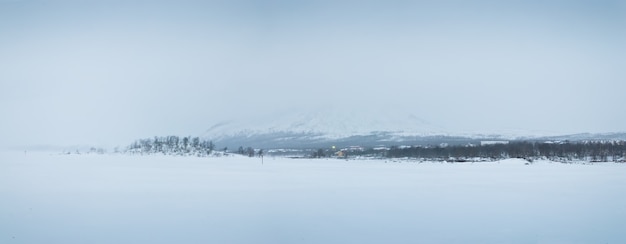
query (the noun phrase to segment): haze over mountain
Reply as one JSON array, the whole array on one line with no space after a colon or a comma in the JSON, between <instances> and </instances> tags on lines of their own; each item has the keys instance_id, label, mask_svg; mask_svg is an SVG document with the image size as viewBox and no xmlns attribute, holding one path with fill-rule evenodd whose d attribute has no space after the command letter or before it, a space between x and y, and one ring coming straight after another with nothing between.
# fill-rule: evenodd
<instances>
[{"instance_id":1,"label":"haze over mountain","mask_svg":"<svg viewBox=\"0 0 626 244\"><path fill-rule=\"evenodd\" d=\"M70 1L0 0L0 136L0 148L39 145L124 145L136 139L164 135L199 135L240 130L269 130L319 131L332 136L381 130L399 132L423 133L552 134L595 133L625 131L626 49L626 5L624 1L393 1L282 1L270 0L198 1ZM336 116L312 107L332 108ZM229 121L208 132L211 126Z\"/></svg>"},{"instance_id":2,"label":"haze over mountain","mask_svg":"<svg viewBox=\"0 0 626 244\"><path fill-rule=\"evenodd\" d=\"M314 109L283 111L279 113L260 115L255 115L219 122L212 125L201 135L203 139L212 140L221 146L226 146L232 148L240 146L253 146L259 148L301 148L324 147L337 144L342 146L407 145L417 144L462 143L479 140L570 140L574 141L585 140L626 140L626 133L599 133L560 134L556 132L523 130L485 130L477 132L467 131L454 131L431 123L415 115L392 109L385 109L376 105L365 108L359 107L339 106Z\"/></svg>"},{"instance_id":3,"label":"haze over mountain","mask_svg":"<svg viewBox=\"0 0 626 244\"><path fill-rule=\"evenodd\" d=\"M205 136L218 138L231 135L244 134L278 133L282 132L316 134L328 138L338 138L361 135L367 135L373 132L387 132L402 135L425 135L442 134L446 132L443 128L434 125L415 115L387 109L355 108L346 105L345 107L331 107L308 111L296 111L284 113L276 113L250 117L237 120L225 121L214 125L205 132Z\"/></svg>"}]
</instances>

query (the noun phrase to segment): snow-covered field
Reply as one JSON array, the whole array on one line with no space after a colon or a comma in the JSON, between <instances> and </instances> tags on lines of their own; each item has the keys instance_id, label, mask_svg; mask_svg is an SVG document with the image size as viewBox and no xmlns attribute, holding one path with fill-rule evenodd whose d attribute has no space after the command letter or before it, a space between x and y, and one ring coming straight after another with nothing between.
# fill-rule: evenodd
<instances>
[{"instance_id":1,"label":"snow-covered field","mask_svg":"<svg viewBox=\"0 0 626 244\"><path fill-rule=\"evenodd\" d=\"M540 162L530 165L514 159L491 163L424 163L406 162L324 160L265 158L263 165L259 158L230 157L203 158L163 156L26 154L22 153L0 153L0 243L626 243L626 164L605 163L589 165Z\"/></svg>"}]
</instances>

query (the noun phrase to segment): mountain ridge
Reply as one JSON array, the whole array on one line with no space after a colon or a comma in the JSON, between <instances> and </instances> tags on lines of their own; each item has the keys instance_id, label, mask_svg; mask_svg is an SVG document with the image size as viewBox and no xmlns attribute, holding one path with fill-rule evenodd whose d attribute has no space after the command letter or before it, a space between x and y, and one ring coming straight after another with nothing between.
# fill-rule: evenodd
<instances>
[{"instance_id":1,"label":"mountain ridge","mask_svg":"<svg viewBox=\"0 0 626 244\"><path fill-rule=\"evenodd\" d=\"M335 109L331 110L320 110L313 112L297 112L220 121L210 126L201 136L228 147L249 146L257 148L307 148L326 147L330 145L345 146L431 145L444 143L449 144L456 144L479 143L483 140L507 140L556 141L613 140L626 140L626 132L590 133L580 133L564 134L516 131L512 132L476 133L468 132L458 133L450 132L423 119L410 113L395 113L387 111L379 111L372 113L359 113L349 110Z\"/></svg>"}]
</instances>

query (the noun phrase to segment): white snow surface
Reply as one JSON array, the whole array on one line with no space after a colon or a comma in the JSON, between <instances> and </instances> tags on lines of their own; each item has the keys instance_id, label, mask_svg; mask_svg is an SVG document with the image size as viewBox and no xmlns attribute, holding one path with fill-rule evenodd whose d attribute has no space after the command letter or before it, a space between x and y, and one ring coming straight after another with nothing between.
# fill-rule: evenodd
<instances>
[{"instance_id":1,"label":"white snow surface","mask_svg":"<svg viewBox=\"0 0 626 244\"><path fill-rule=\"evenodd\" d=\"M591 165L542 162L526 165L524 161L515 159L486 163L422 163L411 161L265 158L262 165L260 158L228 157L203 158L166 156L92 155L64 155L22 152L0 154L0 243L626 243L626 234L623 230L626 223L626 164L600 163Z\"/></svg>"}]
</instances>

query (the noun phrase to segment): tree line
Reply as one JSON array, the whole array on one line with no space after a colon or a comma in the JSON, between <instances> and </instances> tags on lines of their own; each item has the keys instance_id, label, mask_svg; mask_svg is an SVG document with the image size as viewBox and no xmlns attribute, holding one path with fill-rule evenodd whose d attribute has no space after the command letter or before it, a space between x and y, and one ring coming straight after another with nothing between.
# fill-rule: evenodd
<instances>
[{"instance_id":1,"label":"tree line","mask_svg":"<svg viewBox=\"0 0 626 244\"><path fill-rule=\"evenodd\" d=\"M127 147L126 153L155 154L159 153L166 155L185 155L208 156L215 150L215 146L212 141L202 140L198 137L187 137L171 136L159 137L155 136L154 138L142 139L137 140Z\"/></svg>"},{"instance_id":2,"label":"tree line","mask_svg":"<svg viewBox=\"0 0 626 244\"><path fill-rule=\"evenodd\" d=\"M238 154L242 155L246 155L250 157L254 157L256 156L261 157L265 154L264 153L263 149L260 149L256 150L251 147L244 148L243 146L240 146L237 151Z\"/></svg>"},{"instance_id":3,"label":"tree line","mask_svg":"<svg viewBox=\"0 0 626 244\"><path fill-rule=\"evenodd\" d=\"M537 159L546 159L554 161L571 161L575 160L597 162L609 162L607 161L623 162L626 156L626 141L595 141L571 142L567 141L563 142L541 142L515 141L507 144L473 145L441 146L424 146L400 147L394 146L384 153L386 157L395 158L405 157L438 160L468 161L476 159L487 159L496 160L510 158L523 158L531 161Z\"/></svg>"},{"instance_id":4,"label":"tree line","mask_svg":"<svg viewBox=\"0 0 626 244\"><path fill-rule=\"evenodd\" d=\"M135 141L126 148L125 152L133 154L158 154L169 155L192 156L197 156L201 157L210 156L216 149L216 145L210 140L203 140L198 137L188 137L170 136L160 137L156 136L153 138L140 139ZM245 148L241 145L235 153L252 157L256 156L261 157L264 155L263 149L256 150L251 147ZM225 147L222 152L227 153L229 148Z\"/></svg>"},{"instance_id":5,"label":"tree line","mask_svg":"<svg viewBox=\"0 0 626 244\"><path fill-rule=\"evenodd\" d=\"M626 158L626 141L613 141L547 142L525 141L512 141L507 144L465 145L411 146L393 146L385 150L370 149L351 151L345 151L339 156L335 150L327 150L319 149L313 152L312 157L317 158L323 157L348 157L348 153L352 156L379 156L391 158L415 158L423 160L448 161L464 162L469 161L497 160L509 158L523 158L529 161L540 159L565 162L576 160L594 162L624 162ZM202 157L213 155L216 147L212 141L189 136L188 137L170 136L160 137L156 136L151 138L137 140L127 147L124 152L134 154L156 154L190 156L198 156ZM264 150L241 146L234 152L251 157L263 157ZM224 148L222 153L227 153L229 148Z\"/></svg>"}]
</instances>

